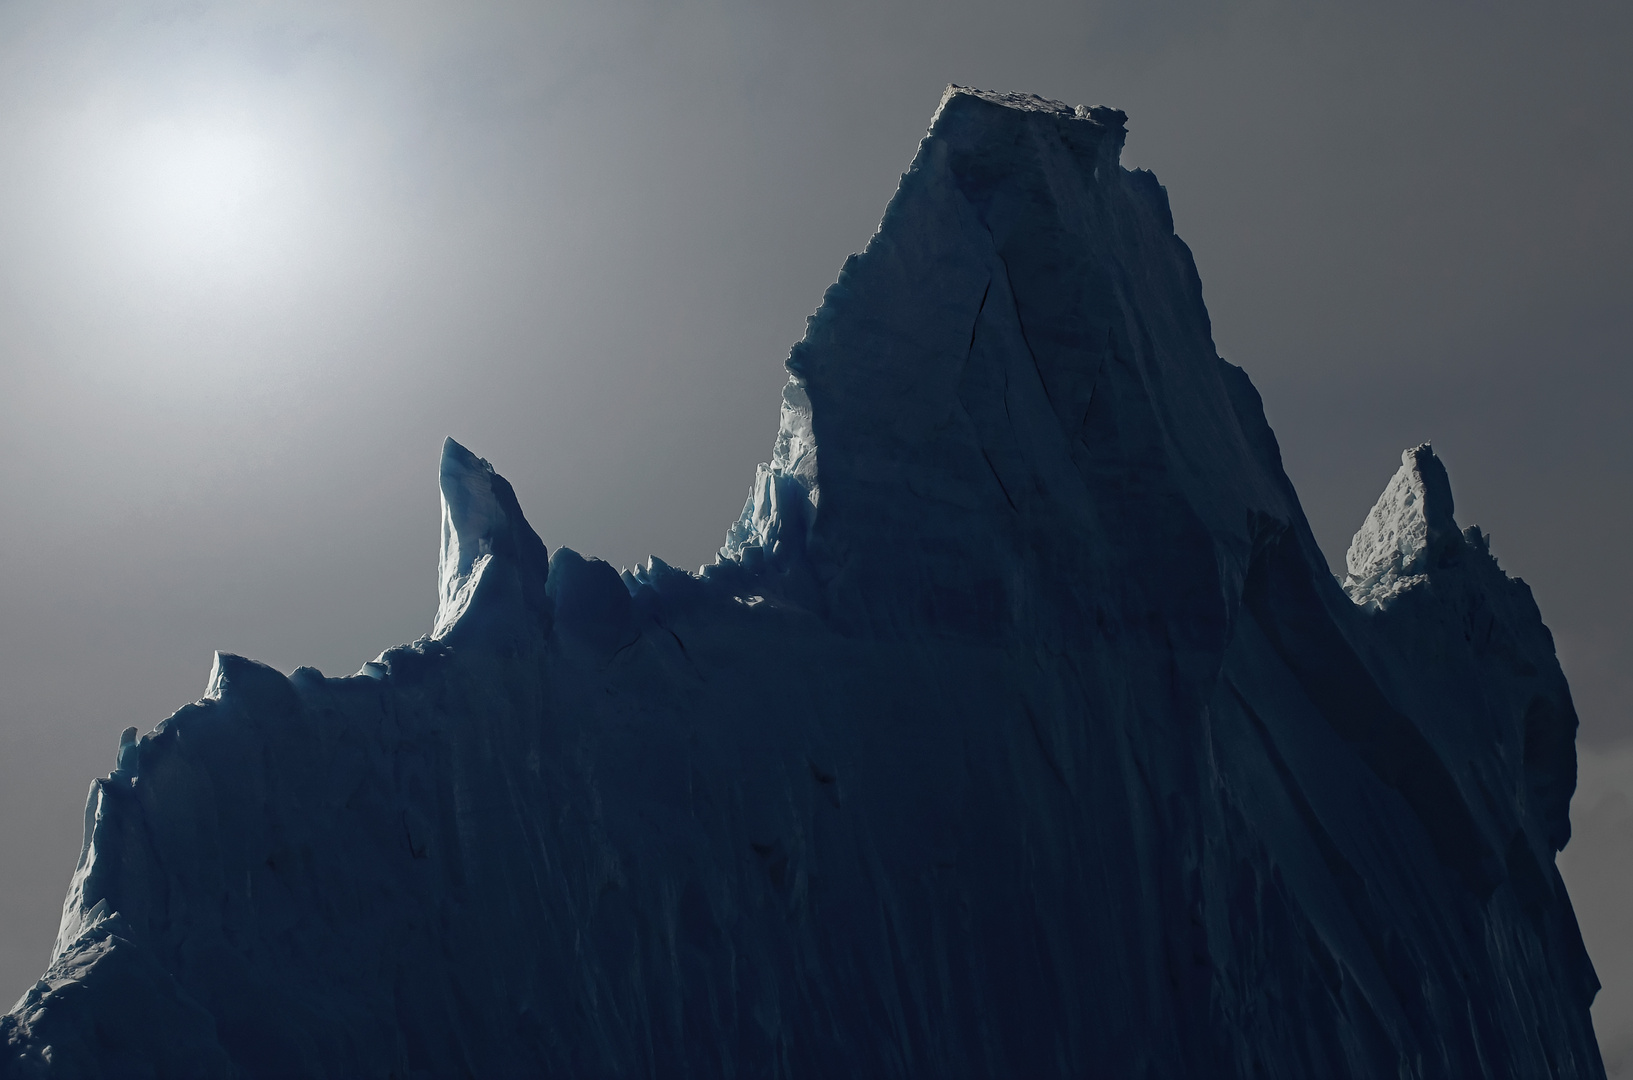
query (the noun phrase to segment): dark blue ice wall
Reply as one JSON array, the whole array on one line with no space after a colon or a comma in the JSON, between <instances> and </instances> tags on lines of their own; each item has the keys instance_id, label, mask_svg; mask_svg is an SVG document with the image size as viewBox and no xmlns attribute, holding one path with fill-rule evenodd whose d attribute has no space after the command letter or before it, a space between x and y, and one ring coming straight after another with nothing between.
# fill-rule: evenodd
<instances>
[{"instance_id":1,"label":"dark blue ice wall","mask_svg":"<svg viewBox=\"0 0 1633 1080\"><path fill-rule=\"evenodd\" d=\"M219 656L208 693L120 752L118 771L93 783L83 851L51 969L0 1024L0 1076L1320 1077L1602 1077L1587 1010L1597 986L1552 857L1568 838L1576 720L1551 641L1525 586L1501 573L1478 532L1457 530L1444 469L1428 447L1413 449L1358 536L1344 586L1326 571L1247 376L1216 355L1194 265L1153 176L1121 169L1122 113L951 88L868 249L848 262L792 354L777 443L715 565L695 576L655 562L626 573L561 548L548 556L502 477L456 443L444 450L441 606L433 633L341 679Z\"/></svg>"}]
</instances>

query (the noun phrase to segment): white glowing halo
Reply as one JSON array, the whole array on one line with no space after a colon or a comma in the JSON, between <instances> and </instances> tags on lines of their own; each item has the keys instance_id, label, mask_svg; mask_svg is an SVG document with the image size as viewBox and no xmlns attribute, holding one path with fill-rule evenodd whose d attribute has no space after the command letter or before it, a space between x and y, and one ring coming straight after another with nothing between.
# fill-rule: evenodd
<instances>
[{"instance_id":1,"label":"white glowing halo","mask_svg":"<svg viewBox=\"0 0 1633 1080\"><path fill-rule=\"evenodd\" d=\"M112 253L155 271L251 272L268 267L289 244L301 215L296 156L277 140L251 125L218 118L153 118L115 136L102 156L105 171L97 185L103 190L110 238L121 251Z\"/></svg>"}]
</instances>

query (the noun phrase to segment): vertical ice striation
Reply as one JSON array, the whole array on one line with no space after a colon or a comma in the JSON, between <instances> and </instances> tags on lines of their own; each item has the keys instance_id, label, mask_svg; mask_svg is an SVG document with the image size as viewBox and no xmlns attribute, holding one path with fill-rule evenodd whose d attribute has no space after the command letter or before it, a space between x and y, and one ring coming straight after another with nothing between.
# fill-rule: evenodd
<instances>
[{"instance_id":1,"label":"vertical ice striation","mask_svg":"<svg viewBox=\"0 0 1633 1080\"><path fill-rule=\"evenodd\" d=\"M502 476L454 441L443 448L439 608L432 634L339 679L218 654L209 695L120 747L115 772L95 782L53 963L0 1024L0 1078L105 1076L1202 1077L1602 1077L1587 1008L1597 985L1552 856L1569 840L1576 718L1550 636L1524 583L1503 574L1477 530L1458 533L1445 471L1426 445L1412 450L1352 544L1343 588L1315 544L1250 381L1216 354L1197 273L1154 176L1121 168L1122 112L951 87L866 250L848 260L791 353L776 445L715 563L694 577L656 560L627 573L560 547L550 557Z\"/></svg>"}]
</instances>

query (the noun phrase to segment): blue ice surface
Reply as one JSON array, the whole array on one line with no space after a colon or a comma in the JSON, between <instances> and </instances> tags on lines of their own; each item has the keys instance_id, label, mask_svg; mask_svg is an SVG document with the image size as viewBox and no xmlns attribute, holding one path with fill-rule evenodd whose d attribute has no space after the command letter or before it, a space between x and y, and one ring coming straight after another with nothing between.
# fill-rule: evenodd
<instances>
[{"instance_id":1,"label":"blue ice surface","mask_svg":"<svg viewBox=\"0 0 1633 1080\"><path fill-rule=\"evenodd\" d=\"M1428 446L1413 449L1357 536L1342 584L1326 571L1248 377L1216 354L1194 264L1153 175L1120 167L1124 114L951 87L867 250L849 260L792 352L776 444L716 562L694 575L656 560L625 571L542 542L493 467L451 440L444 449L440 609L431 633L340 679L219 654L204 698L120 746L115 772L92 783L83 848L50 969L0 1023L0 1076L1490 1077L1603 1076L1587 1010L1597 986L1553 859L1568 838L1576 720L1549 634L1525 585L1501 572L1479 531L1457 529L1445 470Z\"/></svg>"}]
</instances>

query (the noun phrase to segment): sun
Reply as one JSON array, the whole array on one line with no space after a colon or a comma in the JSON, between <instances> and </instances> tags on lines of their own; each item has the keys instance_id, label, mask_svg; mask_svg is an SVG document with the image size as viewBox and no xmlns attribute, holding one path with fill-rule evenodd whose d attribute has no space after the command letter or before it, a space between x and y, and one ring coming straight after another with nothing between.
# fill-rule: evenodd
<instances>
[{"instance_id":1,"label":"sun","mask_svg":"<svg viewBox=\"0 0 1633 1080\"><path fill-rule=\"evenodd\" d=\"M168 125L143 134L132 147L132 194L146 207L155 225L191 236L232 230L246 225L273 184L275 167L263 142L247 132L227 129L191 129Z\"/></svg>"},{"instance_id":2,"label":"sun","mask_svg":"<svg viewBox=\"0 0 1633 1080\"><path fill-rule=\"evenodd\" d=\"M123 250L116 255L152 270L243 272L267 263L288 240L298 210L294 163L275 139L249 125L212 118L173 118L149 121L126 132L114 142L102 186L109 201L110 240Z\"/></svg>"}]
</instances>

